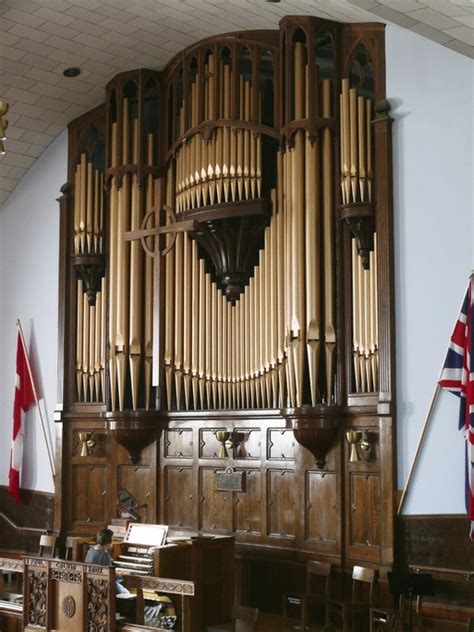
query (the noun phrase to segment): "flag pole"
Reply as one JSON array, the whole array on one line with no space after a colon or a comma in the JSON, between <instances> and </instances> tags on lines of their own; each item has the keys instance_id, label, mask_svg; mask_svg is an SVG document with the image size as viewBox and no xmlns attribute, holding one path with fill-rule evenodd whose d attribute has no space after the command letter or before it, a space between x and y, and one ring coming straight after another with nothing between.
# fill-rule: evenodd
<instances>
[{"instance_id":1,"label":"flag pole","mask_svg":"<svg viewBox=\"0 0 474 632\"><path fill-rule=\"evenodd\" d=\"M433 409L439 393L441 389L439 385L443 369L442 366L432 397L425 420L424 424L418 443L416 450L410 469L404 488L397 511L397 515L400 515L402 509L412 476L418 457L420 449L427 431L429 422L431 419ZM469 279L474 280L474 268L470 274Z\"/></svg>"},{"instance_id":2,"label":"flag pole","mask_svg":"<svg viewBox=\"0 0 474 632\"><path fill-rule=\"evenodd\" d=\"M418 457L420 449L427 431L429 423L431 419L434 406L440 391L439 380L441 377L441 372L440 377L437 382L436 387L433 393L424 424L422 431L420 435L415 453L404 488L397 511L397 515L400 515L410 483L412 475L413 474Z\"/></svg>"},{"instance_id":3,"label":"flag pole","mask_svg":"<svg viewBox=\"0 0 474 632\"><path fill-rule=\"evenodd\" d=\"M37 406L40 418L44 441L47 449L48 457L53 481L55 478L55 471L49 443L46 432L45 424L44 421L36 390L35 384L32 373L28 355L24 338L23 331L20 319L17 319L16 323L18 328L28 371L35 401Z\"/></svg>"}]
</instances>

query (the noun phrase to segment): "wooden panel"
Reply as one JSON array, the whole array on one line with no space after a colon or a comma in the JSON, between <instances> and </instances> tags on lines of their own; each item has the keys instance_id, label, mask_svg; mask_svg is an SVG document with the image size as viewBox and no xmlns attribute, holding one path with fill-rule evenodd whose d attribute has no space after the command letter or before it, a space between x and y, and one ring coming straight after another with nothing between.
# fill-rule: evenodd
<instances>
[{"instance_id":1,"label":"wooden panel","mask_svg":"<svg viewBox=\"0 0 474 632\"><path fill-rule=\"evenodd\" d=\"M170 458L192 458L193 452L192 429L170 429L165 431L164 448L165 457Z\"/></svg>"},{"instance_id":2,"label":"wooden panel","mask_svg":"<svg viewBox=\"0 0 474 632\"><path fill-rule=\"evenodd\" d=\"M350 488L351 490L350 501L351 510L350 515L350 545L361 545L365 547L376 547L380 546L380 478L379 474L359 473L351 472L351 481Z\"/></svg>"},{"instance_id":3,"label":"wooden panel","mask_svg":"<svg viewBox=\"0 0 474 632\"><path fill-rule=\"evenodd\" d=\"M261 459L261 432L260 428L240 428L233 431L233 443L235 447L235 458L244 459Z\"/></svg>"},{"instance_id":4,"label":"wooden panel","mask_svg":"<svg viewBox=\"0 0 474 632\"><path fill-rule=\"evenodd\" d=\"M215 459L219 458L219 455L221 444L217 439L216 435L218 431L226 431L225 427L220 428L204 429L199 432L200 441L199 439L199 454L201 458L208 458Z\"/></svg>"},{"instance_id":5,"label":"wooden panel","mask_svg":"<svg viewBox=\"0 0 474 632\"><path fill-rule=\"evenodd\" d=\"M235 493L235 531L240 532L259 534L261 531L261 523L260 519L261 513L261 482L262 476L260 470L252 469L245 470L246 482L246 491L243 493Z\"/></svg>"},{"instance_id":6,"label":"wooden panel","mask_svg":"<svg viewBox=\"0 0 474 632\"><path fill-rule=\"evenodd\" d=\"M200 497L199 526L202 530L211 531L217 530L228 532L232 532L232 493L217 491L216 486L216 472L221 470L213 468L201 468L199 477Z\"/></svg>"},{"instance_id":7,"label":"wooden panel","mask_svg":"<svg viewBox=\"0 0 474 632\"><path fill-rule=\"evenodd\" d=\"M192 527L189 508L193 501L192 481L193 475L193 471L191 467L166 466L164 471L165 477L165 523L170 526L181 527Z\"/></svg>"},{"instance_id":8,"label":"wooden panel","mask_svg":"<svg viewBox=\"0 0 474 632\"><path fill-rule=\"evenodd\" d=\"M267 471L268 507L268 529L269 535L287 538L294 538L296 533L296 522L297 518L295 488L295 474L293 470L280 470L272 469Z\"/></svg>"},{"instance_id":9,"label":"wooden panel","mask_svg":"<svg viewBox=\"0 0 474 632\"><path fill-rule=\"evenodd\" d=\"M150 479L150 467L146 465L140 465L122 464L118 466L118 489L126 489L137 500L139 505L147 505L137 511L141 516L143 521L147 521L150 505L154 501L152 500L153 490L153 483Z\"/></svg>"},{"instance_id":10,"label":"wooden panel","mask_svg":"<svg viewBox=\"0 0 474 632\"><path fill-rule=\"evenodd\" d=\"M107 522L108 518L106 511L106 496L107 492L106 473L107 473L106 466L98 465L72 465L72 494L71 503L72 519L73 523L77 523L82 522L102 525Z\"/></svg>"},{"instance_id":11,"label":"wooden panel","mask_svg":"<svg viewBox=\"0 0 474 632\"><path fill-rule=\"evenodd\" d=\"M5 519L0 517L0 540L2 550L11 550L30 552L38 552L39 536L42 531L53 528L53 518L54 496L46 493L21 488L21 503L16 503L8 493L8 486L1 485L0 490L0 511L19 528L23 527L37 529L37 533L14 529Z\"/></svg>"},{"instance_id":12,"label":"wooden panel","mask_svg":"<svg viewBox=\"0 0 474 632\"><path fill-rule=\"evenodd\" d=\"M277 428L279 429L268 429L268 460L294 460L294 455L295 441L293 432L290 430L283 429Z\"/></svg>"},{"instance_id":13,"label":"wooden panel","mask_svg":"<svg viewBox=\"0 0 474 632\"><path fill-rule=\"evenodd\" d=\"M337 483L335 473L329 473L318 471L310 471L306 473L305 498L305 540L329 544L335 544L337 540L338 519L337 510Z\"/></svg>"}]
</instances>

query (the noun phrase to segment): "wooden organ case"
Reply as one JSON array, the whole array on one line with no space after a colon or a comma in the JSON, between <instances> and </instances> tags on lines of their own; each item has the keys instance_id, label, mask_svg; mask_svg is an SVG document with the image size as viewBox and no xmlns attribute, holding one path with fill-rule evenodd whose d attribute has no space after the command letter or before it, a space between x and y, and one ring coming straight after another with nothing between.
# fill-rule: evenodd
<instances>
[{"instance_id":1,"label":"wooden organ case","mask_svg":"<svg viewBox=\"0 0 474 632\"><path fill-rule=\"evenodd\" d=\"M107 85L105 105L70 123L69 176L59 201L61 212L60 340L58 430L56 527L64 534L92 533L115 517L117 491L125 487L139 500L142 522L167 524L177 531L232 535L236 538L238 599L250 604L277 611L282 593L303 585L305 559L316 558L346 569L355 563L390 569L394 553L393 502L395 463L391 120L385 96L384 33L381 24L343 24L310 17L284 17L278 30L231 33L201 41L176 56L162 72L139 70L120 74Z\"/></svg>"}]
</instances>

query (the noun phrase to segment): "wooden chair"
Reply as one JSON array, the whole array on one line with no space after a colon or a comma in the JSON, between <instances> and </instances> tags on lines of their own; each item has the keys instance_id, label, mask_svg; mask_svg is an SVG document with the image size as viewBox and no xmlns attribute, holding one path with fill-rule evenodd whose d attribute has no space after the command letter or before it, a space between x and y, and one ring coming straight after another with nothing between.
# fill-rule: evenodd
<instances>
[{"instance_id":1,"label":"wooden chair","mask_svg":"<svg viewBox=\"0 0 474 632\"><path fill-rule=\"evenodd\" d=\"M324 610L330 595L330 583L332 567L331 564L312 560L307 562L306 571L306 593L287 593L283 595L283 615L286 621L288 618L288 605L291 603L301 608L301 622L302 630L309 626L310 614L312 609L317 608Z\"/></svg>"},{"instance_id":2,"label":"wooden chair","mask_svg":"<svg viewBox=\"0 0 474 632\"><path fill-rule=\"evenodd\" d=\"M396 603L396 599L392 594L390 590L386 574L385 572L383 577L379 575L377 595L377 601L376 605L371 607L370 612L370 632L380 632L388 630L396 630L399 617L399 608Z\"/></svg>"},{"instance_id":3,"label":"wooden chair","mask_svg":"<svg viewBox=\"0 0 474 632\"><path fill-rule=\"evenodd\" d=\"M232 623L232 632L256 632L259 614L259 610L256 608L252 608L241 606L234 606L231 611Z\"/></svg>"},{"instance_id":4,"label":"wooden chair","mask_svg":"<svg viewBox=\"0 0 474 632\"><path fill-rule=\"evenodd\" d=\"M54 557L56 553L56 548L57 536L53 535L44 534L40 536L39 551L39 556L41 557L45 556L46 557Z\"/></svg>"},{"instance_id":5,"label":"wooden chair","mask_svg":"<svg viewBox=\"0 0 474 632\"><path fill-rule=\"evenodd\" d=\"M326 607L326 617L325 624L327 628L331 622L331 615L334 614L342 618L343 632L356 631L355 623L357 618L361 618L366 615L368 619L370 615L370 609L374 604L375 591L377 575L377 570L354 566L352 576L352 589L350 598L338 600L328 599Z\"/></svg>"}]
</instances>

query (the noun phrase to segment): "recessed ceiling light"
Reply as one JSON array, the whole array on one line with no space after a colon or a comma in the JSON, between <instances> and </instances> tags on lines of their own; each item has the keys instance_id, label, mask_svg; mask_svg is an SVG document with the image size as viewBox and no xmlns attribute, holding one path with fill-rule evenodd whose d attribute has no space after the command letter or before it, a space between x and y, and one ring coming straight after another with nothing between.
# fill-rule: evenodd
<instances>
[{"instance_id":1,"label":"recessed ceiling light","mask_svg":"<svg viewBox=\"0 0 474 632\"><path fill-rule=\"evenodd\" d=\"M280 3L281 0L265 0L266 2L273 3Z\"/></svg>"},{"instance_id":2,"label":"recessed ceiling light","mask_svg":"<svg viewBox=\"0 0 474 632\"><path fill-rule=\"evenodd\" d=\"M66 77L72 78L77 76L81 74L81 72L80 68L76 67L71 67L69 68L68 68L63 71L63 75Z\"/></svg>"}]
</instances>

